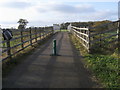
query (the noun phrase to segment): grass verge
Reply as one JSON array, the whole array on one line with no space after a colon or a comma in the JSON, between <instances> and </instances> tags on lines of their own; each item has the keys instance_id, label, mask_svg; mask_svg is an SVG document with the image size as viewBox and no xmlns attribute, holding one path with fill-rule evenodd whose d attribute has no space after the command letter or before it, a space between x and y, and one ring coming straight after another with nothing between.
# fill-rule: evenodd
<instances>
[{"instance_id":1,"label":"grass verge","mask_svg":"<svg viewBox=\"0 0 120 90\"><path fill-rule=\"evenodd\" d=\"M119 69L118 66L118 61L119 59L115 56L117 55L109 55L93 54L88 54L87 52L81 44L78 38L77 38L73 35L71 34L69 35L72 42L75 47L79 50L81 54L84 58L86 67L90 69L99 81L103 86L105 88L120 88L119 80L120 76L118 74Z\"/></svg>"},{"instance_id":2,"label":"grass verge","mask_svg":"<svg viewBox=\"0 0 120 90\"><path fill-rule=\"evenodd\" d=\"M54 31L62 32L66 32L70 31L66 29L62 29L60 30L56 30Z\"/></svg>"}]
</instances>

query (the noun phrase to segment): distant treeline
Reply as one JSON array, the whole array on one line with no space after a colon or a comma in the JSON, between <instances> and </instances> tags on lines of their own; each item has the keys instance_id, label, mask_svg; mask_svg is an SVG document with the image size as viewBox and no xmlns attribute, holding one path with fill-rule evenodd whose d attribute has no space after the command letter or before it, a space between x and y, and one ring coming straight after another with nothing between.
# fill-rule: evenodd
<instances>
[{"instance_id":1,"label":"distant treeline","mask_svg":"<svg viewBox=\"0 0 120 90\"><path fill-rule=\"evenodd\" d=\"M103 24L106 24L111 22L113 21L106 20L102 20L104 21L96 21L82 22L70 22L62 23L61 25L61 29L67 29L67 28L70 23L74 26L79 27L94 27L99 26ZM111 26L114 26L112 25L110 26L107 26L103 28L106 29L104 28L108 29L112 27ZM113 23L113 24L114 24L115 23Z\"/></svg>"}]
</instances>

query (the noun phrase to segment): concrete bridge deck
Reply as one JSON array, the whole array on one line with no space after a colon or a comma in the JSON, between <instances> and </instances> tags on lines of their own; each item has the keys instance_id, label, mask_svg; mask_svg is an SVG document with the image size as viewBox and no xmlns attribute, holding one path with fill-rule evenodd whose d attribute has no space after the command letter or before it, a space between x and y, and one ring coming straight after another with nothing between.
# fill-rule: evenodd
<instances>
[{"instance_id":1,"label":"concrete bridge deck","mask_svg":"<svg viewBox=\"0 0 120 90\"><path fill-rule=\"evenodd\" d=\"M81 61L82 60L81 56L77 54L76 50L74 48L71 43L67 32L60 32L54 36L45 44L36 49L36 51L34 52L25 60L15 68L11 71L7 77L3 78L3 88L90 88L99 87L99 84L90 78L92 78L92 77L91 73L86 69ZM55 39L57 40L58 54L61 56L50 56L50 55L52 52L52 40Z\"/></svg>"}]
</instances>

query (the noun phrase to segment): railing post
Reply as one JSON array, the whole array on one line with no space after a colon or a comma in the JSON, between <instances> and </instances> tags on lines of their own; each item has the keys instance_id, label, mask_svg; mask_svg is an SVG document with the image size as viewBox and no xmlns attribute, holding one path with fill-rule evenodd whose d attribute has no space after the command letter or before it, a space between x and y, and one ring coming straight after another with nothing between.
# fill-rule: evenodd
<instances>
[{"instance_id":1,"label":"railing post","mask_svg":"<svg viewBox=\"0 0 120 90\"><path fill-rule=\"evenodd\" d=\"M52 34L54 34L54 30L52 26L51 30Z\"/></svg>"},{"instance_id":2,"label":"railing post","mask_svg":"<svg viewBox=\"0 0 120 90\"><path fill-rule=\"evenodd\" d=\"M37 43L37 28L35 26L35 39Z\"/></svg>"},{"instance_id":3,"label":"railing post","mask_svg":"<svg viewBox=\"0 0 120 90\"><path fill-rule=\"evenodd\" d=\"M118 25L118 56L120 52L120 0L118 3L118 20L119 18Z\"/></svg>"},{"instance_id":4,"label":"railing post","mask_svg":"<svg viewBox=\"0 0 120 90\"><path fill-rule=\"evenodd\" d=\"M20 32L21 34L21 42L22 44L21 43L22 49L24 49L23 38L23 30L22 28Z\"/></svg>"},{"instance_id":5,"label":"railing post","mask_svg":"<svg viewBox=\"0 0 120 90\"><path fill-rule=\"evenodd\" d=\"M118 53L120 53L120 19L119 17L118 26Z\"/></svg>"},{"instance_id":6,"label":"railing post","mask_svg":"<svg viewBox=\"0 0 120 90\"><path fill-rule=\"evenodd\" d=\"M45 37L45 26L43 29L43 40Z\"/></svg>"},{"instance_id":7,"label":"railing post","mask_svg":"<svg viewBox=\"0 0 120 90\"><path fill-rule=\"evenodd\" d=\"M45 31L46 34L46 38L48 35L48 27L46 27L46 33Z\"/></svg>"},{"instance_id":8,"label":"railing post","mask_svg":"<svg viewBox=\"0 0 120 90\"><path fill-rule=\"evenodd\" d=\"M91 45L90 32L90 26L88 29L88 53L91 53Z\"/></svg>"},{"instance_id":9,"label":"railing post","mask_svg":"<svg viewBox=\"0 0 120 90\"><path fill-rule=\"evenodd\" d=\"M43 28L39 29L41 30L40 33L40 38L42 41L43 30L42 32Z\"/></svg>"},{"instance_id":10,"label":"railing post","mask_svg":"<svg viewBox=\"0 0 120 90\"><path fill-rule=\"evenodd\" d=\"M42 40L44 36L43 37L44 33L44 27L42 27L41 30L41 40Z\"/></svg>"},{"instance_id":11,"label":"railing post","mask_svg":"<svg viewBox=\"0 0 120 90\"><path fill-rule=\"evenodd\" d=\"M39 37L41 41L41 28L39 26Z\"/></svg>"},{"instance_id":12,"label":"railing post","mask_svg":"<svg viewBox=\"0 0 120 90\"><path fill-rule=\"evenodd\" d=\"M44 30L44 36L46 39L46 31L47 27L45 27Z\"/></svg>"},{"instance_id":13,"label":"railing post","mask_svg":"<svg viewBox=\"0 0 120 90\"><path fill-rule=\"evenodd\" d=\"M30 45L32 46L32 35L31 34L32 34L31 30L31 26L30 28Z\"/></svg>"},{"instance_id":14,"label":"railing post","mask_svg":"<svg viewBox=\"0 0 120 90\"><path fill-rule=\"evenodd\" d=\"M7 40L6 45L7 43L7 50L8 48L7 53L9 58L12 59L11 52L10 44L10 40Z\"/></svg>"}]
</instances>

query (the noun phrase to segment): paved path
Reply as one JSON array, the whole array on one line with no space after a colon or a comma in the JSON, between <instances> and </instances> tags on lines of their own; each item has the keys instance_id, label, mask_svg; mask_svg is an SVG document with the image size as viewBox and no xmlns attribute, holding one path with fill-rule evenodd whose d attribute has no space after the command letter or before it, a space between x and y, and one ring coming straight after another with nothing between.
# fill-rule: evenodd
<instances>
[{"instance_id":1,"label":"paved path","mask_svg":"<svg viewBox=\"0 0 120 90\"><path fill-rule=\"evenodd\" d=\"M69 41L68 33L62 32L61 32L51 38L45 45L41 46L31 55L14 69L12 71L6 78L3 78L3 88L88 88L99 87L99 85L91 79L91 75L84 67L81 61L81 56L78 55L71 44L70 39ZM62 56L50 56L50 55L52 52L52 40L55 39L57 40L58 54Z\"/></svg>"}]
</instances>

